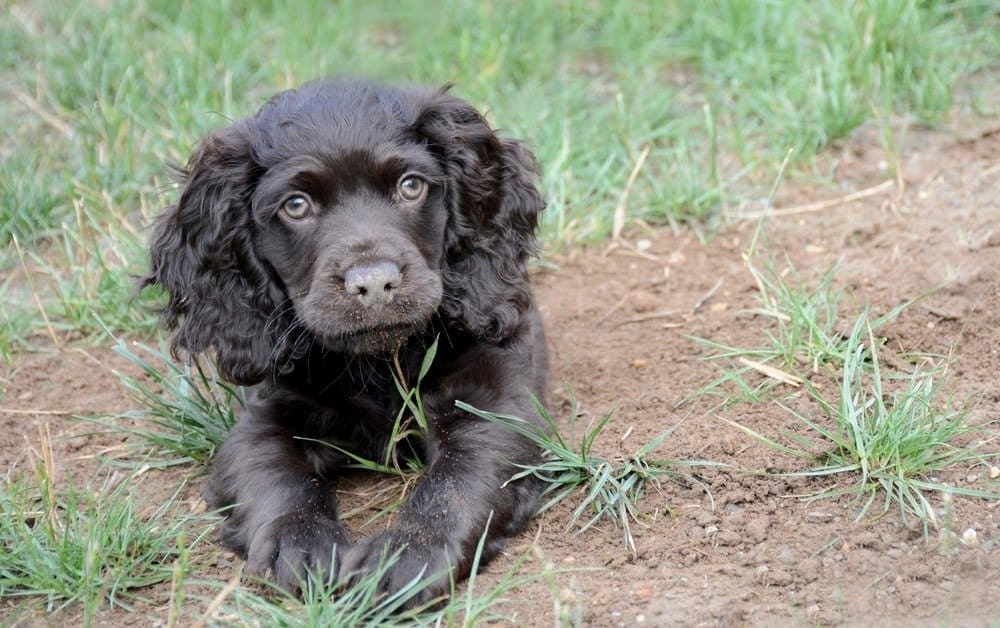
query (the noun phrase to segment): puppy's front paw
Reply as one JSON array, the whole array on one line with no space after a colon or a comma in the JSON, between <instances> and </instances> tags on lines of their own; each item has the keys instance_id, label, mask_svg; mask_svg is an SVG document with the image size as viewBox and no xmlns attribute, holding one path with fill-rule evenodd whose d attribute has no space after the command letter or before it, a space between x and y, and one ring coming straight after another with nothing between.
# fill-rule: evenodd
<instances>
[{"instance_id":1,"label":"puppy's front paw","mask_svg":"<svg viewBox=\"0 0 1000 628\"><path fill-rule=\"evenodd\" d=\"M340 569L341 579L351 584L372 573L381 572L378 588L380 593L388 595L395 594L417 580L422 581L419 592L404 604L404 608L413 608L425 605L447 594L449 590L450 572L457 560L456 552L445 545L418 539L414 534L398 529L390 529L365 539L344 554Z\"/></svg>"},{"instance_id":2,"label":"puppy's front paw","mask_svg":"<svg viewBox=\"0 0 1000 628\"><path fill-rule=\"evenodd\" d=\"M350 547L350 540L346 529L334 519L321 515L295 515L282 516L261 526L252 537L247 556L247 571L265 577L287 591L294 593L298 592L310 572L325 581L336 578L339 559Z\"/></svg>"}]
</instances>

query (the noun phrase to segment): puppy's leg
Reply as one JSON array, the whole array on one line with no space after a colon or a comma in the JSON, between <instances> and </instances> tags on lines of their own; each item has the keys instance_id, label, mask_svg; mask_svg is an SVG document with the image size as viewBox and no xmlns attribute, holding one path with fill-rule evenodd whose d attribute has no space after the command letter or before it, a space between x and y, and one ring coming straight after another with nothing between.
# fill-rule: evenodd
<instances>
[{"instance_id":1,"label":"puppy's leg","mask_svg":"<svg viewBox=\"0 0 1000 628\"><path fill-rule=\"evenodd\" d=\"M305 579L307 570L322 576L335 577L337 559L350 545L349 535L337 519L338 513L336 500L326 473L333 469L335 458L329 449L317 444L295 439L292 433L275 420L274 408L252 403L246 415L234 427L214 460L212 473L204 488L205 499L212 508L226 508L227 520L221 528L222 539L229 547L246 556L248 571L273 579L279 586L294 592Z\"/></svg>"},{"instance_id":2,"label":"puppy's leg","mask_svg":"<svg viewBox=\"0 0 1000 628\"><path fill-rule=\"evenodd\" d=\"M381 560L399 551L399 556L379 583L385 593L397 591L419 576L434 581L408 604L413 607L448 592L451 574L457 579L468 576L479 540L486 533L484 560L495 554L508 539L520 531L537 509L541 485L533 476L510 482L519 465L538 462L540 451L530 440L504 427L457 410L453 405L456 397L484 409L511 414L541 422L526 393L531 375L490 372L489 362L478 361L474 373L461 368L453 377L454 386L446 381L446 394L426 395L431 426L427 444L428 468L389 529L362 540L344 556L341 573L353 577L374 571Z\"/></svg>"}]
</instances>

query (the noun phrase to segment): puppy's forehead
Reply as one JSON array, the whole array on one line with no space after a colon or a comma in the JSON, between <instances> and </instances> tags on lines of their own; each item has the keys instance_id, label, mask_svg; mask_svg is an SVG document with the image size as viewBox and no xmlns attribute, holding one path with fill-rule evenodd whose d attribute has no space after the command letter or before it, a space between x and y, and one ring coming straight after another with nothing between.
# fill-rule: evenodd
<instances>
[{"instance_id":1,"label":"puppy's forehead","mask_svg":"<svg viewBox=\"0 0 1000 628\"><path fill-rule=\"evenodd\" d=\"M423 95L417 91L351 80L322 80L308 83L297 90L290 90L277 95L259 111L255 119L260 126L266 144L280 152L292 148L286 144L295 144L299 150L315 153L335 150L341 154L399 142L402 131L413 125L425 101Z\"/></svg>"}]
</instances>

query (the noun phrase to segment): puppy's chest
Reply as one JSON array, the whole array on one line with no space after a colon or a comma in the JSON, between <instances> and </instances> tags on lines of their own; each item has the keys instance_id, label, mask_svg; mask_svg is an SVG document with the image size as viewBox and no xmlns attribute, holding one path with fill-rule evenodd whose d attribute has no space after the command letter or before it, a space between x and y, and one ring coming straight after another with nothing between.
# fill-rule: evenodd
<instances>
[{"instance_id":1,"label":"puppy's chest","mask_svg":"<svg viewBox=\"0 0 1000 628\"><path fill-rule=\"evenodd\" d=\"M300 415L308 418L293 429L298 435L371 460L382 461L389 447L403 447L422 459L425 439L433 436L437 416L429 406L420 421L414 419L412 409L404 404L404 396L391 378L376 385L371 380L363 387L333 387L304 401L306 406ZM425 418L431 425L431 434L414 439L415 431ZM431 389L426 380L422 389Z\"/></svg>"},{"instance_id":2,"label":"puppy's chest","mask_svg":"<svg viewBox=\"0 0 1000 628\"><path fill-rule=\"evenodd\" d=\"M314 379L310 388L298 391L303 394L300 399L309 406L311 419L306 427L322 436L371 439L388 435L399 420L404 422L411 413L408 408L404 408L404 398L414 399L408 383L386 370L372 370L326 382ZM434 388L433 381L424 380L420 392L425 393Z\"/></svg>"}]
</instances>

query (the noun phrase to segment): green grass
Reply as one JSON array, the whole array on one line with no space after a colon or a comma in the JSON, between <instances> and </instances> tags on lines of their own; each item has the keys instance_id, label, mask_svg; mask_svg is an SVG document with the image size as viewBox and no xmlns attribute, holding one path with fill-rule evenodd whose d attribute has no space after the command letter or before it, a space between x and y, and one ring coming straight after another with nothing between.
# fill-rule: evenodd
<instances>
[{"instance_id":1,"label":"green grass","mask_svg":"<svg viewBox=\"0 0 1000 628\"><path fill-rule=\"evenodd\" d=\"M207 464L237 419L237 413L245 402L243 389L221 380L210 361L204 367L201 361L192 358L183 366L176 363L163 347L156 349L136 343L132 345L121 339L114 338L114 349L142 371L143 376L139 378L116 372L119 381L132 400L139 404L140 408L111 416L88 418L102 431L116 432L128 436L127 444L132 450L124 459L115 459L116 463L162 466L193 463Z\"/></svg>"},{"instance_id":2,"label":"green grass","mask_svg":"<svg viewBox=\"0 0 1000 628\"><path fill-rule=\"evenodd\" d=\"M521 467L511 480L532 476L541 480L545 486L540 514L574 495L580 500L573 512L570 523L579 523L579 531L584 532L600 521L611 520L622 529L624 543L633 556L638 554L630 523L648 520L650 515L640 508L639 502L650 488L658 488L662 480L681 482L696 482L688 471L691 467L715 465L706 461L671 460L654 457L654 453L672 433L674 428L665 431L629 455L610 459L594 452L594 445L614 414L608 413L595 425L581 434L579 443L575 442L578 412L574 398L569 420L571 433L568 439L549 413L536 399L536 407L545 423L544 429L519 417L482 411L461 401L456 402L457 407L484 419L498 423L528 438L542 449L544 459L540 464Z\"/></svg>"},{"instance_id":3,"label":"green grass","mask_svg":"<svg viewBox=\"0 0 1000 628\"><path fill-rule=\"evenodd\" d=\"M895 119L905 115L933 125L945 122L956 80L1000 60L999 20L990 1L803 3L792 0L704 2L692 0L639 3L542 2L494 3L448 0L431 12L422 2L355 2L287 8L279 3L214 3L113 0L107 3L28 2L0 14L0 64L5 94L0 106L0 289L5 311L0 349L5 357L41 328L33 296L41 300L58 338L100 334L95 315L118 333L148 333L155 322L148 309L124 307L132 276L145 268L143 249L148 221L173 197L162 162L183 160L199 136L233 118L250 114L273 93L319 75L348 71L383 79L457 83L456 92L484 108L495 125L528 140L540 159L548 205L541 232L550 249L607 236L627 179L644 148L650 152L627 196L626 220L711 223L726 199L753 192L774 170L789 148L801 166L826 146L875 118L889 144ZM31 290L12 245L12 235L21 241L36 290Z\"/></svg>"},{"instance_id":4,"label":"green grass","mask_svg":"<svg viewBox=\"0 0 1000 628\"><path fill-rule=\"evenodd\" d=\"M814 278L804 279L788 257L780 267L773 256L766 258L761 269L754 264L752 250L745 255L746 265L758 288L757 300L760 306L748 312L770 323L763 330L762 345L753 347L738 347L699 337L691 337L692 341L713 352L702 359L713 363L722 374L702 387L691 396L723 395L725 405L740 401L757 403L774 392L780 384L796 387L809 377L823 370L827 373L836 373L853 354L845 320L840 310L849 297L836 282L838 264L834 264ZM913 303L915 299L893 308L883 315L869 321L870 330L876 331L897 318L899 314Z\"/></svg>"},{"instance_id":5,"label":"green grass","mask_svg":"<svg viewBox=\"0 0 1000 628\"><path fill-rule=\"evenodd\" d=\"M884 513L895 505L904 519L913 515L925 526L939 527L940 523L930 496L935 493L996 500L1000 499L1000 482L991 482L985 490L947 484L937 477L949 470L973 466L988 467L1000 454L983 449L990 439L987 428L970 420L967 404L956 404L945 398L941 383L942 369L915 373L902 379L902 386L892 390L878 360L878 344L866 315L858 318L848 338L837 397L830 399L813 387L807 387L808 395L820 408L821 419L781 401L775 403L806 427L808 436L786 431L780 440L731 422L755 439L782 453L812 462L816 466L795 475L855 479L851 485L817 492L812 498L854 495L863 503L856 518L863 518L881 497Z\"/></svg>"},{"instance_id":6,"label":"green grass","mask_svg":"<svg viewBox=\"0 0 1000 628\"><path fill-rule=\"evenodd\" d=\"M128 610L137 602L145 602L144 589L153 584L170 581L175 571L189 569L187 550L201 542L210 525L195 526L200 517L185 512L176 493L158 505L139 495L141 482L112 473L92 486L54 485L50 459L47 464L39 463L33 477L6 478L0 491L0 597L24 600L13 613L28 612L40 606L49 614L78 605L88 626L97 611L106 605Z\"/></svg>"}]
</instances>

